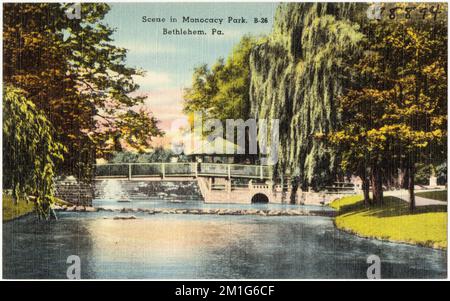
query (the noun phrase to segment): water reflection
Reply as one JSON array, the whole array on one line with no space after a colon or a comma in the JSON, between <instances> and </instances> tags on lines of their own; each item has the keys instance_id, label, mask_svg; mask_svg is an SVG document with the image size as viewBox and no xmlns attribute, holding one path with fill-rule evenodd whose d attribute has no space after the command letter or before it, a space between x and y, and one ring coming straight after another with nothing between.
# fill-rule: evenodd
<instances>
[{"instance_id":1,"label":"water reflection","mask_svg":"<svg viewBox=\"0 0 450 301\"><path fill-rule=\"evenodd\" d=\"M365 278L367 266L366 259L369 254L377 254L382 260L382 278L446 278L446 253L432 249L363 239L335 230L329 217L270 217L248 216L180 215L155 215L137 214L137 220L112 220L113 212L83 213L67 213L61 213L59 222L37 223L29 217L3 225L3 273L5 278L65 278L67 255L76 254L82 259L82 278L278 278Z\"/></svg>"},{"instance_id":2,"label":"water reflection","mask_svg":"<svg viewBox=\"0 0 450 301\"><path fill-rule=\"evenodd\" d=\"M38 221L36 217L29 215L29 216L3 224L3 278L27 279L38 278L48 279L65 278L67 269L70 264L66 263L67 257L71 255L77 255L84 261L81 273L81 278L88 278L95 277L95 272L91 268L90 261L92 257L93 244L92 237L89 232L85 219L74 216L73 218L46 222Z\"/></svg>"},{"instance_id":3,"label":"water reflection","mask_svg":"<svg viewBox=\"0 0 450 301\"><path fill-rule=\"evenodd\" d=\"M93 206L108 209L120 209L124 208L143 209L230 209L241 210L245 209L250 210L250 209L267 210L291 210L295 209L319 211L333 211L333 209L327 206L298 205L270 203L264 204L240 204L218 203L205 203L199 199L178 201L158 199L134 199L129 202L119 202L114 199L98 199L93 201Z\"/></svg>"}]
</instances>

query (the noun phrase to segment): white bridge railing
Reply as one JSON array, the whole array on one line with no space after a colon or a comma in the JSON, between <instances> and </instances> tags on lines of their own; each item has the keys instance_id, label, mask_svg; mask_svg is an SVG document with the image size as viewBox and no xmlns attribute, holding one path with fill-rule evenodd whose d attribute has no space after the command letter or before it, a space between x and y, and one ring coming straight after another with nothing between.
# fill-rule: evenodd
<instances>
[{"instance_id":1,"label":"white bridge railing","mask_svg":"<svg viewBox=\"0 0 450 301\"><path fill-rule=\"evenodd\" d=\"M95 174L96 178L126 178L130 179L134 178L157 177L163 178L172 177L186 177L209 176L221 176L231 178L244 178L267 179L271 179L272 170L272 166L260 165L226 164L214 163L180 163L118 163L96 164L96 170Z\"/></svg>"}]
</instances>

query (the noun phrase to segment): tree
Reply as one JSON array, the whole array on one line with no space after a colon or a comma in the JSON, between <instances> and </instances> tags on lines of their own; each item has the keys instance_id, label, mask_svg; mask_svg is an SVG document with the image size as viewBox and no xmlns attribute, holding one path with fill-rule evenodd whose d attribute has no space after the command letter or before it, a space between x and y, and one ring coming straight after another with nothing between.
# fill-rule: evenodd
<instances>
[{"instance_id":1,"label":"tree","mask_svg":"<svg viewBox=\"0 0 450 301\"><path fill-rule=\"evenodd\" d=\"M81 3L81 18L67 18L66 9L73 4L43 3L6 3L4 7L4 70L4 81L22 89L28 99L34 103L38 109L44 112L55 128L55 139L65 145L68 149L64 162L58 164L58 172L72 174L80 178L89 178L92 174L93 163L96 157L108 156L112 151L121 149L124 141L127 146L140 149L149 145L151 137L163 134L157 127L157 120L149 113L141 108L144 98L132 95L138 88L132 77L143 75L142 70L125 66L127 49L117 47L112 44L113 29L101 22L110 9L108 5L103 3Z\"/></svg>"},{"instance_id":2,"label":"tree","mask_svg":"<svg viewBox=\"0 0 450 301\"><path fill-rule=\"evenodd\" d=\"M185 90L184 97L184 111L189 114L193 114L196 111L201 112L208 118L214 118L224 121L227 119L243 119L245 120L249 118L249 95L250 77L249 58L252 47L257 43L255 38L245 35L235 47L226 61L221 58L210 69L205 65L195 68L192 83L192 87Z\"/></svg>"},{"instance_id":3,"label":"tree","mask_svg":"<svg viewBox=\"0 0 450 301\"><path fill-rule=\"evenodd\" d=\"M110 163L153 163L170 162L171 158L176 156L178 162L189 162L189 160L186 156L182 155L176 155L173 151L169 149L165 149L161 147L158 147L149 152L143 153L138 153L126 151L114 153L113 157L111 158Z\"/></svg>"},{"instance_id":4,"label":"tree","mask_svg":"<svg viewBox=\"0 0 450 301\"><path fill-rule=\"evenodd\" d=\"M436 175L438 179L438 184L443 185L443 184L447 185L447 162L444 162L436 167Z\"/></svg>"},{"instance_id":5,"label":"tree","mask_svg":"<svg viewBox=\"0 0 450 301\"><path fill-rule=\"evenodd\" d=\"M341 155L341 165L343 169L357 175L361 178L364 195L364 201L369 204L369 181L372 187L373 199L374 203L381 203L383 198L383 168L388 165L390 147L395 139L385 131L383 117L387 99L385 93L372 88L362 88L359 90L350 90L343 96L339 100L339 109L342 120L342 125L339 130L330 133L329 138L332 143L339 148ZM364 85L361 81L359 84Z\"/></svg>"},{"instance_id":6,"label":"tree","mask_svg":"<svg viewBox=\"0 0 450 301\"><path fill-rule=\"evenodd\" d=\"M386 41L391 48L393 61L401 57L397 70L393 70L395 81L395 89L392 93L393 98L392 105L389 109L390 116L397 124L396 133L405 155L405 165L408 170L408 186L411 210L415 208L414 188L416 167L417 163L426 160L427 149L433 148L437 159L446 153L447 117L447 31L446 20L433 20L430 15L429 19L420 24L407 22L399 24L395 31L387 37Z\"/></svg>"},{"instance_id":7,"label":"tree","mask_svg":"<svg viewBox=\"0 0 450 301\"><path fill-rule=\"evenodd\" d=\"M64 146L54 140L54 130L50 122L44 114L36 108L35 104L23 96L26 94L22 90L6 85L3 92L4 97L3 106L3 183L4 187L12 188L12 195L15 202L22 200L28 201L30 196L35 196L36 209L40 218L50 219L50 206L53 201L53 188L56 162L63 160Z\"/></svg>"},{"instance_id":8,"label":"tree","mask_svg":"<svg viewBox=\"0 0 450 301\"><path fill-rule=\"evenodd\" d=\"M279 146L276 150L278 159L274 174L283 181L289 175L292 186L291 201L295 201L296 189L319 191L334 183L338 172L339 154L335 152L335 148L327 145L324 138L338 126L339 118L336 108L337 97L341 95L348 80L347 76L346 64L363 37L357 20L366 4L358 3L283 3L278 6L274 21L274 27L266 42L255 47L251 54L251 82L250 91L251 115L266 120L279 119Z\"/></svg>"},{"instance_id":9,"label":"tree","mask_svg":"<svg viewBox=\"0 0 450 301\"><path fill-rule=\"evenodd\" d=\"M382 186L389 170L396 168L407 169L411 211L415 208L414 189L416 164L425 161L433 149L439 162L446 152L446 144L447 100L446 95L447 71L447 25L445 20L435 20L430 17L421 22L408 20L398 21L370 21L361 29L365 34L365 39L355 60L349 62L352 76L350 86L338 103L342 114L342 128L330 135L331 141L345 149L345 156L352 161L349 165L356 173L362 162L370 170L374 202L381 203L383 196Z\"/></svg>"}]
</instances>

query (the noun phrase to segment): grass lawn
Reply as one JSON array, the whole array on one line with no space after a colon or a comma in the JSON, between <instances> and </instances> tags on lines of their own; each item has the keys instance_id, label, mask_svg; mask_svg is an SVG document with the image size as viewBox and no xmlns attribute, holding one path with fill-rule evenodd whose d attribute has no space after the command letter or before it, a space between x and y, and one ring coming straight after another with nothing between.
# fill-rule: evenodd
<instances>
[{"instance_id":1,"label":"grass lawn","mask_svg":"<svg viewBox=\"0 0 450 301\"><path fill-rule=\"evenodd\" d=\"M2 200L3 218L3 222L8 221L29 213L33 211L34 209L34 204L31 202L27 203L26 201L20 201L16 204L14 204L12 197L13 196L3 193L2 194Z\"/></svg>"},{"instance_id":2,"label":"grass lawn","mask_svg":"<svg viewBox=\"0 0 450 301\"><path fill-rule=\"evenodd\" d=\"M34 210L34 202L19 201L18 204L14 204L13 201L12 196L6 193L2 193L2 200L3 218L3 222L5 222L14 219L31 212ZM55 204L62 206L63 205L72 206L73 204L62 200L55 197L54 200Z\"/></svg>"},{"instance_id":3,"label":"grass lawn","mask_svg":"<svg viewBox=\"0 0 450 301\"><path fill-rule=\"evenodd\" d=\"M430 191L418 192L414 194L417 196L442 201L447 201L447 190L443 190L439 191Z\"/></svg>"},{"instance_id":4,"label":"grass lawn","mask_svg":"<svg viewBox=\"0 0 450 301\"><path fill-rule=\"evenodd\" d=\"M443 249L447 249L447 206L425 206L417 207L414 213L409 212L409 203L394 197L388 197L384 198L384 204L379 206L367 207L362 203L362 196L351 196L342 198L331 203L331 206L339 211L338 215L335 219L336 228L365 237L414 244Z\"/></svg>"}]
</instances>

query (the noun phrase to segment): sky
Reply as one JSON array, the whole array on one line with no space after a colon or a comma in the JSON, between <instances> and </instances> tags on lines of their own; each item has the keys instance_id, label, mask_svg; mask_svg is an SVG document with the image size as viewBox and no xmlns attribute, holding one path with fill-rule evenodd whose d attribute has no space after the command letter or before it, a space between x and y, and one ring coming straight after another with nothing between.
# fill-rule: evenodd
<instances>
[{"instance_id":1,"label":"sky","mask_svg":"<svg viewBox=\"0 0 450 301\"><path fill-rule=\"evenodd\" d=\"M277 3L111 3L111 9L105 18L106 23L117 30L113 35L114 44L129 50L126 62L128 66L142 68L146 73L145 77L136 77L136 82L140 85L139 94L148 96L145 104L160 122L159 126L166 132L166 138L156 140L156 144L166 145L171 138L171 126L173 121L185 117L182 112L183 102L183 89L190 86L194 68L203 64L211 65L220 57L226 58L242 36L249 33L254 35L267 34L272 30L273 19ZM181 28L195 30L203 30L209 34L204 36L197 36L163 35L163 28L172 29ZM224 18L222 25L214 24L198 23L194 24L182 23L183 15L195 18ZM149 18L166 18L166 23L141 22L143 15ZM248 23L228 23L228 16L237 19L241 17L246 19ZM224 34L219 36L210 34L212 28L222 30ZM254 18L267 18L268 23L254 23ZM175 18L179 21L175 23L169 22L170 16Z\"/></svg>"}]
</instances>

